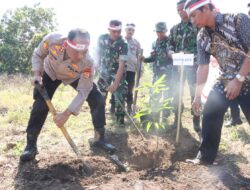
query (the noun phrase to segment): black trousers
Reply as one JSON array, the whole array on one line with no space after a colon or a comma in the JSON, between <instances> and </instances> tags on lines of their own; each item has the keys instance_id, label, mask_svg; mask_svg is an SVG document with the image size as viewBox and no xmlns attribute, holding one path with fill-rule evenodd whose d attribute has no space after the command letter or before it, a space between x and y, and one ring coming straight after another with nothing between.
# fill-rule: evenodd
<instances>
[{"instance_id":1,"label":"black trousers","mask_svg":"<svg viewBox=\"0 0 250 190\"><path fill-rule=\"evenodd\" d=\"M225 97L225 93L223 94L217 89L213 89L210 93L208 97L207 101L204 107L202 125L202 141L200 146L199 151L198 157L203 161L207 163L213 163L216 157L218 150L221 137L221 132L223 124L225 112L226 112L229 106L232 101L230 101ZM249 124L250 124L250 94L246 94L248 95L241 95L237 97L234 101L238 101L239 104Z\"/></svg>"},{"instance_id":2,"label":"black trousers","mask_svg":"<svg viewBox=\"0 0 250 190\"><path fill-rule=\"evenodd\" d=\"M47 106L43 98L35 88L34 89L34 96L33 94L34 101L33 106L28 124L26 132L30 134L38 135L40 132L43 126L49 111ZM91 111L92 121L95 129L102 128L104 127L105 123L105 112L104 101L103 97L99 91L98 91L96 86L94 83L94 86L91 92L90 92L86 101L88 102ZM58 86L63 82L59 80L52 81L50 77L45 73L44 74L42 79L43 83L43 84L47 91L50 98L52 99L53 96ZM76 81L70 84L75 90L78 84L78 80L76 80Z\"/></svg>"},{"instance_id":3,"label":"black trousers","mask_svg":"<svg viewBox=\"0 0 250 190\"><path fill-rule=\"evenodd\" d=\"M231 116L232 121L236 121L236 120L240 119L240 112L239 105L237 100L235 100L231 102L229 106L230 106Z\"/></svg>"},{"instance_id":4,"label":"black trousers","mask_svg":"<svg viewBox=\"0 0 250 190\"><path fill-rule=\"evenodd\" d=\"M127 96L127 104L133 104L133 90L135 83L135 75L136 73L131 71L127 71L126 74L126 79L128 87Z\"/></svg>"}]
</instances>

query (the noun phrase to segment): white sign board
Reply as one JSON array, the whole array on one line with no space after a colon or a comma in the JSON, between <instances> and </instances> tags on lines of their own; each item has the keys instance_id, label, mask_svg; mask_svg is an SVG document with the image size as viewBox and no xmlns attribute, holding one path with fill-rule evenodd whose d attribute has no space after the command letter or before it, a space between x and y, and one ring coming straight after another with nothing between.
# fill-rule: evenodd
<instances>
[{"instance_id":1,"label":"white sign board","mask_svg":"<svg viewBox=\"0 0 250 190\"><path fill-rule=\"evenodd\" d=\"M192 66L194 63L194 54L190 54L178 53L174 53L176 54L172 54L173 61L173 65L187 65Z\"/></svg>"}]
</instances>

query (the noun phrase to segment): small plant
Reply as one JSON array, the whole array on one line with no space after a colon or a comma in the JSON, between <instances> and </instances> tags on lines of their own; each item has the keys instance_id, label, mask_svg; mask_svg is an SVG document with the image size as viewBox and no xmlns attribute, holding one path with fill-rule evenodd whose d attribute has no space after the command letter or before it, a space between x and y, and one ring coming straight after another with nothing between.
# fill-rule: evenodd
<instances>
[{"instance_id":1,"label":"small plant","mask_svg":"<svg viewBox=\"0 0 250 190\"><path fill-rule=\"evenodd\" d=\"M170 102L171 104L171 98L166 98L166 99L161 96L165 93L169 93L165 78L167 76L163 75L157 80L153 83L146 82L140 87L138 89L141 94L145 94L139 99L140 106L139 111L135 112L134 118L137 119L143 120L141 124L145 127L147 132L149 131L151 127L155 127L157 129L161 128L165 128L164 122L166 122L165 118L160 116L162 112L166 111L171 109ZM149 96L144 95L149 93Z\"/></svg>"}]
</instances>

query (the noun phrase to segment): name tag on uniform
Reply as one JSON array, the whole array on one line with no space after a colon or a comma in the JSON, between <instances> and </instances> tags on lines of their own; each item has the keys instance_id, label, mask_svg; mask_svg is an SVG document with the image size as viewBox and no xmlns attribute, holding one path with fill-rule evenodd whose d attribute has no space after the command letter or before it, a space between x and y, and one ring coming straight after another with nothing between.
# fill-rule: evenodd
<instances>
[{"instance_id":1,"label":"name tag on uniform","mask_svg":"<svg viewBox=\"0 0 250 190\"><path fill-rule=\"evenodd\" d=\"M172 54L173 61L173 65L183 65L192 66L194 63L194 54L190 54L178 53L174 53L176 54Z\"/></svg>"}]
</instances>

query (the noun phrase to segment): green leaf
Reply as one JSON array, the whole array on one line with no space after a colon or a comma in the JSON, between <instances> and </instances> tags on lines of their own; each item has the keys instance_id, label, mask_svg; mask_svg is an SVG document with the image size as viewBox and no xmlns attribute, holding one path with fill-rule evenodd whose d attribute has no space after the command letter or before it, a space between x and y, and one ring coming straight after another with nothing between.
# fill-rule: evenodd
<instances>
[{"instance_id":1,"label":"green leaf","mask_svg":"<svg viewBox=\"0 0 250 190\"><path fill-rule=\"evenodd\" d=\"M154 124L154 125L156 129L159 129L159 125L156 121Z\"/></svg>"},{"instance_id":2,"label":"green leaf","mask_svg":"<svg viewBox=\"0 0 250 190\"><path fill-rule=\"evenodd\" d=\"M146 128L146 130L148 133L152 125L152 122L148 122Z\"/></svg>"}]
</instances>

